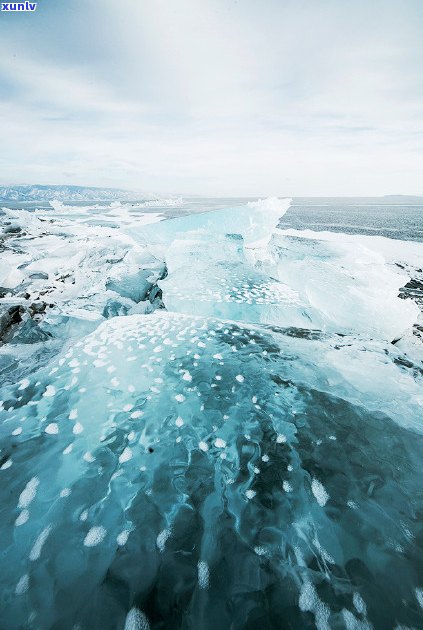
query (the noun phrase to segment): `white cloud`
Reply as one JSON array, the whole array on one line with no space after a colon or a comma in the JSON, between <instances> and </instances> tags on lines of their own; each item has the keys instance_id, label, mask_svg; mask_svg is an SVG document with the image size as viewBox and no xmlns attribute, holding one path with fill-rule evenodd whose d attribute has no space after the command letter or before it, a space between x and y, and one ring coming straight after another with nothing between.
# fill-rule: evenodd
<instances>
[{"instance_id":1,"label":"white cloud","mask_svg":"<svg viewBox=\"0 0 423 630\"><path fill-rule=\"evenodd\" d=\"M45 2L32 27L29 18L22 28L17 16L2 38L0 69L4 87L0 89L1 176L4 181L113 185L187 193L266 195L423 193L421 174L423 167L423 83L420 79L423 51L421 36L423 9L416 1L377 0L372 3L325 0L321 2L201 0L119 2L93 0L87 13L81 0L74 0L71 11Z\"/></svg>"}]
</instances>

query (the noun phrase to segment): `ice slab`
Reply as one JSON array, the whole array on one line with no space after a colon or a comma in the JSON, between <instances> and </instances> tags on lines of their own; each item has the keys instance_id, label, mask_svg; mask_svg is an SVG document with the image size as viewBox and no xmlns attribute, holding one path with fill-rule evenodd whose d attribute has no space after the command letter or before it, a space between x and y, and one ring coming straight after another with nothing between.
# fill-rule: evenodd
<instances>
[{"instance_id":1,"label":"ice slab","mask_svg":"<svg viewBox=\"0 0 423 630\"><path fill-rule=\"evenodd\" d=\"M282 232L276 229L278 213L282 212L289 201L271 199L232 210L214 212L165 222L147 236L157 245L166 243L160 253L166 260L168 275L160 284L165 305L169 310L196 315L214 316L250 322L313 328L342 333L359 333L391 341L401 336L416 323L421 311L413 301L399 298L399 290L410 279L405 271L393 266L380 249L379 239L338 236L331 240L315 234L313 238L302 233Z\"/></svg>"},{"instance_id":2,"label":"ice slab","mask_svg":"<svg viewBox=\"0 0 423 630\"><path fill-rule=\"evenodd\" d=\"M217 235L236 234L240 235L247 246L251 248L258 247L262 248L266 246L280 218L288 210L291 199L268 198L240 206L191 215L174 219L170 222L165 222L157 226L148 226L141 235L147 237L149 243L168 243L173 241L183 234L185 239L187 233L203 234L212 239Z\"/></svg>"},{"instance_id":3,"label":"ice slab","mask_svg":"<svg viewBox=\"0 0 423 630\"><path fill-rule=\"evenodd\" d=\"M407 283L409 277L399 266L394 266L380 247L380 239L376 237L357 237L339 234L333 239L322 238L320 233L304 235L301 231L294 234L290 230L275 237L272 242L277 260L277 277L297 292L303 301L309 304L313 324L324 329L348 332L359 331L375 337L390 340L400 337L418 320L420 310L414 301L399 299L399 289Z\"/></svg>"}]
</instances>

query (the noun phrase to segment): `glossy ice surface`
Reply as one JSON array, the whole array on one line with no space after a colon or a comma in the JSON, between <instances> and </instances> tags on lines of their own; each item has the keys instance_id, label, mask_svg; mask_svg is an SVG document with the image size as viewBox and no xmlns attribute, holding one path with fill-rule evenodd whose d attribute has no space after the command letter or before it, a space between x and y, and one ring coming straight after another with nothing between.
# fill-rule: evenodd
<instances>
[{"instance_id":1,"label":"glossy ice surface","mask_svg":"<svg viewBox=\"0 0 423 630\"><path fill-rule=\"evenodd\" d=\"M274 228L290 202L269 200L239 208L148 224L124 222L101 247L116 252L118 238L126 254L96 279L91 297L70 294L60 308L73 339L28 369L15 367L15 379L2 388L0 493L1 587L1 628L145 629L149 628L218 629L310 628L383 629L420 628L423 624L423 540L422 523L423 399L421 342L412 331L420 316L417 303L397 296L420 259L423 245L380 238L279 231ZM164 303L140 308L154 281ZM84 255L87 272L79 277L80 285L97 276ZM58 336L64 321L49 326L48 317L42 326Z\"/></svg>"}]
</instances>

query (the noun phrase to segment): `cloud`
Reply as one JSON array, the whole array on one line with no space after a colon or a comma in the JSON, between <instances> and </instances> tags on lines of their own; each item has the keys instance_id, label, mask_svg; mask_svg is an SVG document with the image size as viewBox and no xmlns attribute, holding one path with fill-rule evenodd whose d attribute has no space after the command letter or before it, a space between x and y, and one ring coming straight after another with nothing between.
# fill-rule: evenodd
<instances>
[{"instance_id":1,"label":"cloud","mask_svg":"<svg viewBox=\"0 0 423 630\"><path fill-rule=\"evenodd\" d=\"M131 188L201 194L279 195L423 193L421 178L423 163L423 83L420 69L423 65L422 4L414 0L337 1L251 0L181 0L177 4L162 0L135 2L43 0L33 16L9 15L0 25L0 130L3 150L0 155L1 178L6 182L72 183L125 186Z\"/></svg>"}]
</instances>

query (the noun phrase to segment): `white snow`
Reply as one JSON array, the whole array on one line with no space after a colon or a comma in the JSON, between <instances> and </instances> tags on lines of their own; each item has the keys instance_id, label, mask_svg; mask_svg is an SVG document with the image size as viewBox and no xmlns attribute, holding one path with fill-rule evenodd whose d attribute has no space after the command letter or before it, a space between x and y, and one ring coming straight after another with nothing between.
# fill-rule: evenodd
<instances>
[{"instance_id":1,"label":"white snow","mask_svg":"<svg viewBox=\"0 0 423 630\"><path fill-rule=\"evenodd\" d=\"M199 588L203 590L209 588L210 572L209 567L206 561L199 561L197 567L198 565L198 580Z\"/></svg>"},{"instance_id":2,"label":"white snow","mask_svg":"<svg viewBox=\"0 0 423 630\"><path fill-rule=\"evenodd\" d=\"M18 506L21 509L27 508L34 499L40 482L37 477L33 477L27 484L24 489L21 493L19 497Z\"/></svg>"},{"instance_id":3,"label":"white snow","mask_svg":"<svg viewBox=\"0 0 423 630\"><path fill-rule=\"evenodd\" d=\"M323 485L315 478L313 478L311 485L312 492L320 506L323 507L325 506L329 498L330 498Z\"/></svg>"},{"instance_id":4,"label":"white snow","mask_svg":"<svg viewBox=\"0 0 423 630\"><path fill-rule=\"evenodd\" d=\"M88 547L92 547L96 546L101 543L104 539L107 533L106 529L102 526L93 526L88 532L85 537L84 541L84 545Z\"/></svg>"}]
</instances>

